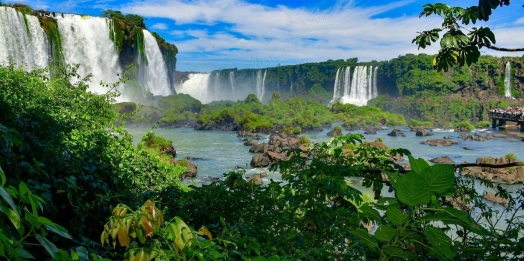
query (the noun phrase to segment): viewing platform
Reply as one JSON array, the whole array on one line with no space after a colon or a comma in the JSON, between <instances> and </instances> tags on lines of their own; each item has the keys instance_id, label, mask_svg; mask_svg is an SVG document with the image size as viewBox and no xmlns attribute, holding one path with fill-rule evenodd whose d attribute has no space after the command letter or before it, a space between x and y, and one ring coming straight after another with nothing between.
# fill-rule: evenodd
<instances>
[{"instance_id":1,"label":"viewing platform","mask_svg":"<svg viewBox=\"0 0 524 261\"><path fill-rule=\"evenodd\" d=\"M501 127L499 126L504 126L509 122L516 122L518 127L520 124L520 132L524 132L524 118L521 112L520 114L514 113L507 113L503 112L503 113L490 112L489 115L492 121L492 128Z\"/></svg>"}]
</instances>

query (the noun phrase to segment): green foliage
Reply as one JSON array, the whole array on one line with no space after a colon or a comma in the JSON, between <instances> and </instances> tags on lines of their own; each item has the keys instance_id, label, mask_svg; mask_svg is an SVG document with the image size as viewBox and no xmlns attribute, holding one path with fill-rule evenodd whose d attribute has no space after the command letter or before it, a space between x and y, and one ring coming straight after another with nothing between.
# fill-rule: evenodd
<instances>
[{"instance_id":1,"label":"green foliage","mask_svg":"<svg viewBox=\"0 0 524 261\"><path fill-rule=\"evenodd\" d=\"M302 133L302 131L300 127L296 127L294 128L293 129L293 134L297 135Z\"/></svg>"},{"instance_id":2,"label":"green foliage","mask_svg":"<svg viewBox=\"0 0 524 261\"><path fill-rule=\"evenodd\" d=\"M482 122L478 122L474 124L474 127L477 128L485 128L491 126L491 122L489 121L480 121Z\"/></svg>"},{"instance_id":3,"label":"green foliage","mask_svg":"<svg viewBox=\"0 0 524 261\"><path fill-rule=\"evenodd\" d=\"M469 130L470 131L471 131L475 128L474 125L467 121L462 122L458 123L455 127L456 129L465 128Z\"/></svg>"},{"instance_id":4,"label":"green foliage","mask_svg":"<svg viewBox=\"0 0 524 261\"><path fill-rule=\"evenodd\" d=\"M421 48L425 48L440 39L440 33L444 32L440 41L440 50L433 62L433 66L437 69L447 71L457 65L470 65L477 62L480 56L480 49L484 47L499 51L509 51L522 50L522 48L513 49L501 48L493 46L496 42L495 36L489 27L476 27L466 28L470 23L476 24L477 20L482 20L487 21L491 13L491 9L495 9L499 5L509 5L509 1L487 0L480 0L478 5L472 6L468 8L452 7L442 3L428 4L423 5L424 8L419 17L425 16L436 15L440 16L443 20L442 27L422 32L411 42L417 44ZM467 31L467 35L463 32Z\"/></svg>"},{"instance_id":5,"label":"green foliage","mask_svg":"<svg viewBox=\"0 0 524 261\"><path fill-rule=\"evenodd\" d=\"M344 129L340 126L335 126L334 129L335 132L340 132Z\"/></svg>"},{"instance_id":6,"label":"green foliage","mask_svg":"<svg viewBox=\"0 0 524 261\"><path fill-rule=\"evenodd\" d=\"M516 154L514 153L509 153L505 155L504 158L508 160L516 161L518 160Z\"/></svg>"},{"instance_id":7,"label":"green foliage","mask_svg":"<svg viewBox=\"0 0 524 261\"><path fill-rule=\"evenodd\" d=\"M409 124L410 125L417 127L431 127L431 123L426 121L427 122L423 122L412 119Z\"/></svg>"},{"instance_id":8,"label":"green foliage","mask_svg":"<svg viewBox=\"0 0 524 261\"><path fill-rule=\"evenodd\" d=\"M309 147L311 145L311 141L309 137L307 136L301 136L299 140L299 144L303 145L307 147Z\"/></svg>"},{"instance_id":9,"label":"green foliage","mask_svg":"<svg viewBox=\"0 0 524 261\"><path fill-rule=\"evenodd\" d=\"M0 116L0 139L7 142L0 142L0 166L9 176L9 186L20 187L23 180L31 192L43 199L46 205L41 214L69 231L76 239L87 238L88 243L79 243L50 239L58 248L67 249L83 244L88 248L89 240L97 237L92 228L103 219L109 206L121 202L133 203L143 199L145 191L183 188L178 179L180 170L160 160L158 156L134 148L130 135L122 129L112 126L117 117L112 104L115 94L111 92L103 95L96 95L87 91L88 86L75 74L75 67L61 68L53 68L53 78L49 79L49 70L39 70L27 72L12 65L0 66L0 105L2 109ZM70 83L73 77L75 84Z\"/></svg>"}]
</instances>

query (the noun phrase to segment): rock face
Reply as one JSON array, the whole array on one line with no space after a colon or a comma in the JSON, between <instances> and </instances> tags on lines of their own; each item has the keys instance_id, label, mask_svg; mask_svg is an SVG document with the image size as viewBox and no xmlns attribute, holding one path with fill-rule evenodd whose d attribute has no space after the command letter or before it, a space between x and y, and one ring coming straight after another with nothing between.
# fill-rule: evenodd
<instances>
[{"instance_id":1,"label":"rock face","mask_svg":"<svg viewBox=\"0 0 524 261\"><path fill-rule=\"evenodd\" d=\"M186 166L187 168L187 170L181 175L181 179L191 178L196 177L198 171L198 167L192 162L187 158L179 161L177 161L173 160L174 165L179 165Z\"/></svg>"},{"instance_id":2,"label":"rock face","mask_svg":"<svg viewBox=\"0 0 524 261\"><path fill-rule=\"evenodd\" d=\"M388 135L387 133L388 136L399 137L406 137L406 136L403 131L402 131L399 129L393 129L392 132L391 131Z\"/></svg>"},{"instance_id":3,"label":"rock face","mask_svg":"<svg viewBox=\"0 0 524 261\"><path fill-rule=\"evenodd\" d=\"M421 144L423 144L433 146L448 146L457 145L461 143L459 142L448 139L432 139L421 142Z\"/></svg>"},{"instance_id":4,"label":"rock face","mask_svg":"<svg viewBox=\"0 0 524 261\"><path fill-rule=\"evenodd\" d=\"M448 156L444 156L442 157L437 157L430 160L431 162L439 164L453 164L454 162L454 160Z\"/></svg>"},{"instance_id":5,"label":"rock face","mask_svg":"<svg viewBox=\"0 0 524 261\"><path fill-rule=\"evenodd\" d=\"M483 167L466 167L462 174L469 174L476 178L486 179L498 183L505 184L509 184L522 183L524 180L524 166L518 166L516 167L499 168ZM477 158L476 163L479 164L483 163L497 165L512 163L516 161L515 159L497 158L489 157L481 158Z\"/></svg>"}]
</instances>

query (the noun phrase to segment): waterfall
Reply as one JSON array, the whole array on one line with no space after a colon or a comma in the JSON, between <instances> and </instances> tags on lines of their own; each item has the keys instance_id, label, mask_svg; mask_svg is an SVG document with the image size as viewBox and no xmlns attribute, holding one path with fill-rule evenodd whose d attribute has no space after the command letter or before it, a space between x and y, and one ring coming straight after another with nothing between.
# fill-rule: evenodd
<instances>
[{"instance_id":1,"label":"waterfall","mask_svg":"<svg viewBox=\"0 0 524 261\"><path fill-rule=\"evenodd\" d=\"M140 58L139 66L140 74L139 81L142 86L153 95L158 95L167 96L173 94L169 82L167 68L165 61L156 40L150 32L146 30L143 30L144 40L144 50L147 60L145 61Z\"/></svg>"},{"instance_id":2,"label":"waterfall","mask_svg":"<svg viewBox=\"0 0 524 261\"><path fill-rule=\"evenodd\" d=\"M373 94L371 98L372 99L377 97L378 95L377 78L378 66L375 66L374 70L373 79Z\"/></svg>"},{"instance_id":3,"label":"waterfall","mask_svg":"<svg viewBox=\"0 0 524 261\"><path fill-rule=\"evenodd\" d=\"M232 99L230 100L234 100L236 96L235 93L235 78L234 71L230 71L229 76L231 86L232 94Z\"/></svg>"},{"instance_id":4,"label":"waterfall","mask_svg":"<svg viewBox=\"0 0 524 261\"><path fill-rule=\"evenodd\" d=\"M113 42L110 38L110 31L108 19L104 18L93 17L74 15L64 15L62 19L61 15L57 17L58 26L61 37L64 62L67 64L79 64L78 73L82 77L92 74L89 84L89 90L96 93L105 93L110 90L99 83L101 82L112 83L118 81L117 73L122 73L118 59L119 57Z\"/></svg>"},{"instance_id":5,"label":"waterfall","mask_svg":"<svg viewBox=\"0 0 524 261\"><path fill-rule=\"evenodd\" d=\"M89 75L89 91L96 93L105 93L110 90L101 83L113 83L118 81L123 71L120 54L110 37L110 30L113 25L110 19L105 18L64 14L55 16L48 19L56 19L62 50L61 55L52 55L52 48L47 35L41 26L38 17L31 15L25 15L10 7L1 6L0 11L0 64L6 64L11 56L16 66L27 64L26 70L40 69L49 66L56 58L65 64L78 65L77 73L80 79L71 79L72 84ZM173 93L166 64L157 42L149 31L143 31L144 39L144 58L138 58L138 77L139 89L135 90L127 89L128 85L122 90L123 94L118 101L129 100L134 97L143 95L146 91L154 95L169 95Z\"/></svg>"},{"instance_id":6,"label":"waterfall","mask_svg":"<svg viewBox=\"0 0 524 261\"><path fill-rule=\"evenodd\" d=\"M262 101L265 91L265 80L267 71L266 69L262 75L262 70L258 70L256 76L256 94L259 100Z\"/></svg>"},{"instance_id":7,"label":"waterfall","mask_svg":"<svg viewBox=\"0 0 524 261\"><path fill-rule=\"evenodd\" d=\"M333 97L331 101L330 100L330 105L334 103L340 98L339 94L340 90L340 86L339 75L341 68L338 68L336 72L334 87L333 93Z\"/></svg>"},{"instance_id":8,"label":"waterfall","mask_svg":"<svg viewBox=\"0 0 524 261\"><path fill-rule=\"evenodd\" d=\"M293 93L293 82L292 77L290 80L291 84L290 88L290 92Z\"/></svg>"},{"instance_id":9,"label":"waterfall","mask_svg":"<svg viewBox=\"0 0 524 261\"><path fill-rule=\"evenodd\" d=\"M505 68L505 77L504 81L505 93L505 97L510 99L513 98L511 91L511 63L508 61Z\"/></svg>"},{"instance_id":10,"label":"waterfall","mask_svg":"<svg viewBox=\"0 0 524 261\"><path fill-rule=\"evenodd\" d=\"M214 83L213 88L214 86L213 92L214 90L214 95L216 98L219 94L220 86L220 72L218 72L220 71L216 72L214 79Z\"/></svg>"},{"instance_id":11,"label":"waterfall","mask_svg":"<svg viewBox=\"0 0 524 261\"><path fill-rule=\"evenodd\" d=\"M344 88L343 96L340 98L340 96L335 97L335 95L338 95L338 92L334 91L334 100L339 98L341 103L347 104L348 103L360 106L366 105L369 100L374 98L378 95L377 88L377 84L376 75L378 67L373 68L373 66L356 66L354 70L353 75L350 82L350 66L345 69L343 81L339 80L336 81L335 84L340 86L340 83ZM338 70L337 72L337 79L338 77Z\"/></svg>"},{"instance_id":12,"label":"waterfall","mask_svg":"<svg viewBox=\"0 0 524 261\"><path fill-rule=\"evenodd\" d=\"M182 83L176 91L178 93L182 93L187 94L197 99L203 103L208 103L215 100L212 94L210 97L208 90L209 81L211 74L205 73L192 73L188 75L188 80ZM216 80L217 76L215 74L215 86L216 84Z\"/></svg>"},{"instance_id":13,"label":"waterfall","mask_svg":"<svg viewBox=\"0 0 524 261\"><path fill-rule=\"evenodd\" d=\"M262 81L262 91L261 96L259 100L262 102L263 96L264 98L265 90L265 82L267 71L266 69L264 72L264 73Z\"/></svg>"},{"instance_id":14,"label":"waterfall","mask_svg":"<svg viewBox=\"0 0 524 261\"><path fill-rule=\"evenodd\" d=\"M50 46L47 39L47 36L41 27L37 17L30 15L25 15L26 24L23 14L10 7L0 7L0 64L7 64L9 57L12 57L16 66L19 66L25 63L28 70L39 69L43 68L49 65L50 61Z\"/></svg>"}]
</instances>

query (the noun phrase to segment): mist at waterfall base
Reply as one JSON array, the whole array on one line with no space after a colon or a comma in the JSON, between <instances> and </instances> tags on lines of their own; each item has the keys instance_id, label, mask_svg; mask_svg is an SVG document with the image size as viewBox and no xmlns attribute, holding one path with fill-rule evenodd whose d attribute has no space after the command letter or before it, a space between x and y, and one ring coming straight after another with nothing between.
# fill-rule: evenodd
<instances>
[{"instance_id":1,"label":"mist at waterfall base","mask_svg":"<svg viewBox=\"0 0 524 261\"><path fill-rule=\"evenodd\" d=\"M181 93L188 94L206 104L214 101L227 100L235 101L239 100L243 100L250 94L255 94L260 101L264 102L268 102L270 97L266 93L265 79L267 74L267 70L259 70L253 75L252 79L244 79L239 81L235 76L235 72L231 71L226 75L225 75L219 71L211 73L190 73L187 80L180 83L175 88L177 93ZM223 77L227 77L227 81L224 81Z\"/></svg>"},{"instance_id":2,"label":"mist at waterfall base","mask_svg":"<svg viewBox=\"0 0 524 261\"><path fill-rule=\"evenodd\" d=\"M89 91L101 94L110 90L100 82L111 83L117 82L124 69L120 60L119 53L110 37L112 21L107 18L62 14L51 17L57 20L62 49L62 58L53 53L53 47L47 37L36 16L26 15L27 27L24 21L24 15L12 7L2 7L0 11L0 64L7 65L11 56L16 66L24 65L26 70L41 69L50 66L55 59L62 59L65 64L73 65L79 64L78 73L82 78L90 74L92 75L89 81ZM129 85L120 86L118 90L122 95L116 100L121 101L136 100L136 92L143 96L152 95L169 95L174 93L170 85L166 64L155 38L148 31L144 29L144 45L145 59L139 59L138 65L138 79L134 79L139 85L141 89L131 91Z\"/></svg>"},{"instance_id":3,"label":"mist at waterfall base","mask_svg":"<svg viewBox=\"0 0 524 261\"><path fill-rule=\"evenodd\" d=\"M368 101L378 96L377 85L377 74L378 66L355 66L352 79L351 78L351 67L339 68L336 73L333 97L330 103L332 104L338 101L344 104L353 104L359 106L367 105Z\"/></svg>"},{"instance_id":4,"label":"mist at waterfall base","mask_svg":"<svg viewBox=\"0 0 524 261\"><path fill-rule=\"evenodd\" d=\"M190 73L185 81L181 81L175 88L178 93L183 93L188 94L204 103L209 103L214 101L227 100L235 101L244 99L250 94L256 94L259 100L266 104L270 100L272 91L283 91L293 93L292 79L290 80L291 84L288 90L277 85L277 90L268 90L266 83L267 70L258 70L249 77L244 77L240 80L235 77L235 71L206 73ZM352 74L351 67L338 68L336 72L333 94L333 97L330 103L339 102L345 104L349 103L359 106L367 105L368 101L378 96L377 79L378 66L355 66Z\"/></svg>"}]
</instances>

